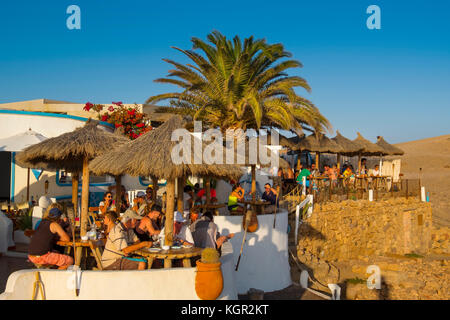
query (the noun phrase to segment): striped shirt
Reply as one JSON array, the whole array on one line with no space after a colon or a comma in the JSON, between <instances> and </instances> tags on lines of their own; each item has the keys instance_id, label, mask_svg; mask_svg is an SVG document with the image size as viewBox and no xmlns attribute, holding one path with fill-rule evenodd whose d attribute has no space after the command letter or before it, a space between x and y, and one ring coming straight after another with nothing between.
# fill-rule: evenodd
<instances>
[{"instance_id":1,"label":"striped shirt","mask_svg":"<svg viewBox=\"0 0 450 320\"><path fill-rule=\"evenodd\" d=\"M102 263L103 267L107 267L113 263L118 259L123 257L124 255L121 251L125 248L133 244L139 240L135 233L134 233L133 229L126 229L121 222L115 225L108 235L106 244L102 256Z\"/></svg>"}]
</instances>

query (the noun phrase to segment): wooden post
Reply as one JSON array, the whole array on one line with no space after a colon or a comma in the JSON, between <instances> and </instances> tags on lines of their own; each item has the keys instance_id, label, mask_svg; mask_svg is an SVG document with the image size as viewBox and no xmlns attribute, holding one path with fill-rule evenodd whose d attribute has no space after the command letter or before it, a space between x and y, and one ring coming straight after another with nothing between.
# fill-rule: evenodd
<instances>
[{"instance_id":1,"label":"wooden post","mask_svg":"<svg viewBox=\"0 0 450 320\"><path fill-rule=\"evenodd\" d=\"M210 204L211 202L211 194L210 181L210 177L206 177L202 180L204 181L204 185L206 198L206 204Z\"/></svg>"},{"instance_id":2,"label":"wooden post","mask_svg":"<svg viewBox=\"0 0 450 320\"><path fill-rule=\"evenodd\" d=\"M77 171L76 173L72 173L72 200L74 211L74 220L76 216L77 218L78 212L78 186L79 174ZM75 219L74 221L74 226L75 224Z\"/></svg>"},{"instance_id":3,"label":"wooden post","mask_svg":"<svg viewBox=\"0 0 450 320\"><path fill-rule=\"evenodd\" d=\"M122 176L121 175L117 175L116 177L115 175L116 187L116 198L115 200L116 212L120 214L121 212L121 201L122 203L121 196L121 180Z\"/></svg>"},{"instance_id":4,"label":"wooden post","mask_svg":"<svg viewBox=\"0 0 450 320\"><path fill-rule=\"evenodd\" d=\"M86 235L88 219L89 192L89 172L88 165L89 161L87 157L86 156L83 160L82 183L81 206L81 217L80 221L81 231L81 236L85 236Z\"/></svg>"},{"instance_id":5,"label":"wooden post","mask_svg":"<svg viewBox=\"0 0 450 320\"><path fill-rule=\"evenodd\" d=\"M315 161L316 167L319 173L320 171L320 152L316 152L316 157Z\"/></svg>"},{"instance_id":6,"label":"wooden post","mask_svg":"<svg viewBox=\"0 0 450 320\"><path fill-rule=\"evenodd\" d=\"M338 171L337 173L339 176L340 170L341 154L337 154L337 167Z\"/></svg>"},{"instance_id":7,"label":"wooden post","mask_svg":"<svg viewBox=\"0 0 450 320\"><path fill-rule=\"evenodd\" d=\"M357 175L360 175L361 169L361 154L359 154L358 157L358 170Z\"/></svg>"},{"instance_id":8,"label":"wooden post","mask_svg":"<svg viewBox=\"0 0 450 320\"><path fill-rule=\"evenodd\" d=\"M406 179L406 199L408 199L408 179Z\"/></svg>"},{"instance_id":9,"label":"wooden post","mask_svg":"<svg viewBox=\"0 0 450 320\"><path fill-rule=\"evenodd\" d=\"M30 179L30 168L28 168L27 171L27 188L26 199L28 203L29 201L29 195Z\"/></svg>"},{"instance_id":10,"label":"wooden post","mask_svg":"<svg viewBox=\"0 0 450 320\"><path fill-rule=\"evenodd\" d=\"M180 211L178 212L183 213L184 209L184 194L185 176L178 178L177 189L177 211Z\"/></svg>"},{"instance_id":11,"label":"wooden post","mask_svg":"<svg viewBox=\"0 0 450 320\"><path fill-rule=\"evenodd\" d=\"M174 207L175 185L175 181L176 180L172 179L167 181L166 189L167 191L166 198L165 229L165 244L171 246L173 243L173 238L174 216Z\"/></svg>"},{"instance_id":12,"label":"wooden post","mask_svg":"<svg viewBox=\"0 0 450 320\"><path fill-rule=\"evenodd\" d=\"M157 197L158 185L158 179L156 177L152 176L151 178L153 187L152 195L152 199L155 203Z\"/></svg>"},{"instance_id":13,"label":"wooden post","mask_svg":"<svg viewBox=\"0 0 450 320\"><path fill-rule=\"evenodd\" d=\"M252 165L251 166L251 170L252 180L251 187L252 197L252 201L256 201L256 165L254 164Z\"/></svg>"},{"instance_id":14,"label":"wooden post","mask_svg":"<svg viewBox=\"0 0 450 320\"><path fill-rule=\"evenodd\" d=\"M419 168L419 192L420 194L420 190L422 186L421 180L422 172L422 168Z\"/></svg>"}]
</instances>

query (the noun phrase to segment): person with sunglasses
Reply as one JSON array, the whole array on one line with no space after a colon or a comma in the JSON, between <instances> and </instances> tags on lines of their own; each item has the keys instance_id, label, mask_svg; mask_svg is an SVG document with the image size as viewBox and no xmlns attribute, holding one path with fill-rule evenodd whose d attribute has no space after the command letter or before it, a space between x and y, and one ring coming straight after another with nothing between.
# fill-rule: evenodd
<instances>
[{"instance_id":1,"label":"person with sunglasses","mask_svg":"<svg viewBox=\"0 0 450 320\"><path fill-rule=\"evenodd\" d=\"M105 215L104 214L108 211L115 211L116 208L115 207L114 201L112 198L112 192L109 191L105 193L103 200L99 204L99 214Z\"/></svg>"}]
</instances>

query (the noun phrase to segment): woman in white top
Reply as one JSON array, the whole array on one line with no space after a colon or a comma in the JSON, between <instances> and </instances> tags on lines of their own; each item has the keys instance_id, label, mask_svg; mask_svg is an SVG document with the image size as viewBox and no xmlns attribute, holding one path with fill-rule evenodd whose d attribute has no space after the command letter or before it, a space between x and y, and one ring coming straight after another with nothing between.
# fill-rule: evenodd
<instances>
[{"instance_id":1,"label":"woman in white top","mask_svg":"<svg viewBox=\"0 0 450 320\"><path fill-rule=\"evenodd\" d=\"M108 211L115 211L115 206L114 202L112 198L112 192L109 192L109 191L105 193L103 200L99 204L99 214L103 214L103 215Z\"/></svg>"},{"instance_id":2,"label":"woman in white top","mask_svg":"<svg viewBox=\"0 0 450 320\"><path fill-rule=\"evenodd\" d=\"M379 165L375 165L375 168L372 170L372 174L370 175L375 176L380 176L381 174L381 173L379 169Z\"/></svg>"}]
</instances>

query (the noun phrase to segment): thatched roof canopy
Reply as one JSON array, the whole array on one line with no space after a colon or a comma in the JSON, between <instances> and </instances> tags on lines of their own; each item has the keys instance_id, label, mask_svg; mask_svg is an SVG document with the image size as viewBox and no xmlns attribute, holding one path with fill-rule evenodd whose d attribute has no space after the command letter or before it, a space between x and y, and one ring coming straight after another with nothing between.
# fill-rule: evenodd
<instances>
[{"instance_id":1,"label":"thatched roof canopy","mask_svg":"<svg viewBox=\"0 0 450 320\"><path fill-rule=\"evenodd\" d=\"M327 153L342 153L343 149L334 141L330 139L323 134L318 134L317 137L315 133L310 135L299 140L299 141L293 148L293 150L297 150L314 152Z\"/></svg>"},{"instance_id":2,"label":"thatched roof canopy","mask_svg":"<svg viewBox=\"0 0 450 320\"><path fill-rule=\"evenodd\" d=\"M356 143L349 139L348 139L340 134L339 131L336 131L336 136L330 139L340 146L343 150L344 151L340 154L347 155L353 155L363 150L363 147L359 144Z\"/></svg>"},{"instance_id":3,"label":"thatched roof canopy","mask_svg":"<svg viewBox=\"0 0 450 320\"><path fill-rule=\"evenodd\" d=\"M386 155L403 155L404 153L404 151L397 147L390 144L386 142L382 136L378 136L377 139L376 145L377 145L383 149Z\"/></svg>"},{"instance_id":4,"label":"thatched roof canopy","mask_svg":"<svg viewBox=\"0 0 450 320\"><path fill-rule=\"evenodd\" d=\"M154 176L159 178L170 179L191 175L200 176L212 176L220 178L226 178L239 179L243 172L241 168L237 165L195 164L194 159L194 140L196 139L193 135L189 135L191 140L191 159L190 163L183 163L177 164L173 163L171 155L173 148L180 143L171 140L173 130L184 128L186 123L180 115L175 115L159 127L146 133L135 140L129 142L114 150L96 158L90 164L90 170L96 174L111 174L115 175L124 174L128 174L132 176Z\"/></svg>"},{"instance_id":5,"label":"thatched roof canopy","mask_svg":"<svg viewBox=\"0 0 450 320\"><path fill-rule=\"evenodd\" d=\"M258 164L262 167L271 167L271 162L263 164L262 163L271 158L272 155L276 157L278 156L278 167L286 169L290 167L289 163L278 155L272 154L272 153L276 152L265 146L271 146L270 141L270 135L261 139L260 136L256 138L251 139L247 137L243 140L239 140L235 142L234 148L233 152L234 162L242 166L249 166L254 164ZM245 159L242 163L238 157L238 144L245 143ZM265 154L266 160L264 160L260 158L260 144L265 147L266 154ZM226 162L226 153L231 147L225 147L223 157L224 155L224 162ZM253 152L254 148L253 143L256 147L257 152Z\"/></svg>"},{"instance_id":6,"label":"thatched roof canopy","mask_svg":"<svg viewBox=\"0 0 450 320\"><path fill-rule=\"evenodd\" d=\"M126 137L117 134L111 133L97 127L98 121L89 119L83 127L78 128L71 132L65 133L59 136L51 138L26 148L16 156L16 161L20 166L32 168L42 168L48 170L64 169L73 172L81 171L84 158L92 159L119 145L129 141Z\"/></svg>"},{"instance_id":7,"label":"thatched roof canopy","mask_svg":"<svg viewBox=\"0 0 450 320\"><path fill-rule=\"evenodd\" d=\"M357 138L352 141L362 147L362 151L360 151L361 156L362 155L370 156L381 155L386 155L385 151L379 146L378 145L373 143L366 139L358 132L357 133Z\"/></svg>"}]
</instances>

